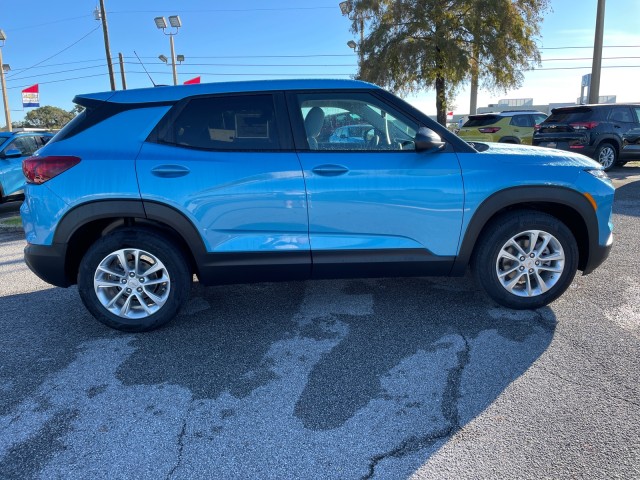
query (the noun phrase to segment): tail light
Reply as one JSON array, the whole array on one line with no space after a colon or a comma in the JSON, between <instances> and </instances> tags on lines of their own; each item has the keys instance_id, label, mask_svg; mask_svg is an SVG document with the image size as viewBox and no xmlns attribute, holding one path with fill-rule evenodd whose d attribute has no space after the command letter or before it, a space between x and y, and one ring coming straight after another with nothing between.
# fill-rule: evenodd
<instances>
[{"instance_id":1,"label":"tail light","mask_svg":"<svg viewBox=\"0 0 640 480\"><path fill-rule=\"evenodd\" d=\"M488 133L492 134L497 132L502 128L498 127L486 127L484 128L478 128L479 132L484 133Z\"/></svg>"},{"instance_id":2,"label":"tail light","mask_svg":"<svg viewBox=\"0 0 640 480\"><path fill-rule=\"evenodd\" d=\"M22 165L23 174L26 178L27 183L36 184L42 184L71 168L76 165L82 160L78 157L72 156L46 156L42 157L34 156L23 160Z\"/></svg>"},{"instance_id":3,"label":"tail light","mask_svg":"<svg viewBox=\"0 0 640 480\"><path fill-rule=\"evenodd\" d=\"M588 122L580 122L570 123L569 125L575 130L590 130L596 127L599 123L600 122L595 121L592 121Z\"/></svg>"}]
</instances>

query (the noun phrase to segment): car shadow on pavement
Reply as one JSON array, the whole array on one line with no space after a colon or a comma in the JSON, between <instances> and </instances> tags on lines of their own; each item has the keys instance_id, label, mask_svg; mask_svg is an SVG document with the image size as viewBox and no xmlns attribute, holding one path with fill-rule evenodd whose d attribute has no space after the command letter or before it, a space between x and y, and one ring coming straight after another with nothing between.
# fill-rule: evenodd
<instances>
[{"instance_id":1,"label":"car shadow on pavement","mask_svg":"<svg viewBox=\"0 0 640 480\"><path fill-rule=\"evenodd\" d=\"M76 289L55 289L0 298L3 331L10 331L2 355L2 388L5 393L0 414L30 426L44 414L65 424L56 430L44 423L0 456L0 466L8 471L59 475L68 461L87 473L106 454L89 442L96 442L96 431L90 437L77 437L90 424L100 425L100 435L112 451L104 471L141 468L140 478L152 478L167 463L174 474L203 479L209 472L250 477L269 463L270 478L365 478L379 472L386 478L405 478L422 465L437 449L483 411L545 351L553 338L556 319L550 308L524 313L492 306L469 279L450 278L299 282L205 288L196 283L186 311L164 328L150 333L133 335L111 331L97 323L82 308ZM137 444L146 442L144 460L120 444L123 438L136 435L134 425L143 425ZM35 446L44 449L35 461L28 453ZM113 406L115 394L120 405L139 405L139 410ZM162 431L179 442L156 440ZM155 422L154 432L144 429L147 417ZM74 452L85 452L83 457L66 458ZM115 408L120 420L116 421L109 412ZM94 418L105 410L105 419Z\"/></svg>"},{"instance_id":2,"label":"car shadow on pavement","mask_svg":"<svg viewBox=\"0 0 640 480\"><path fill-rule=\"evenodd\" d=\"M628 215L633 216L637 216L637 208L633 208L637 205L638 200L640 197L640 177L636 180L634 180L617 187L615 193L615 199L613 208L613 212L616 214Z\"/></svg>"}]
</instances>

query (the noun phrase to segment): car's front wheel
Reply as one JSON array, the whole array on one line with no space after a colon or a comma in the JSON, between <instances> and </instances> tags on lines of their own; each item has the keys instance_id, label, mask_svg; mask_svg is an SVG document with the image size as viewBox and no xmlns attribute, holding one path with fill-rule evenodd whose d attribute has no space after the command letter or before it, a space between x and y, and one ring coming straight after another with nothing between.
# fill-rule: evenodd
<instances>
[{"instance_id":1,"label":"car's front wheel","mask_svg":"<svg viewBox=\"0 0 640 480\"><path fill-rule=\"evenodd\" d=\"M78 278L78 287L82 301L95 318L109 327L124 331L135 332L152 330L164 324L175 317L187 299L191 288L192 276L182 251L170 241L153 230L127 228L115 231L101 238L89 248L81 261Z\"/></svg>"},{"instance_id":2,"label":"car's front wheel","mask_svg":"<svg viewBox=\"0 0 640 480\"><path fill-rule=\"evenodd\" d=\"M534 309L546 305L556 299L568 288L576 273L578 261L578 249L576 241L569 228L553 216L544 213L524 210L508 213L498 218L488 225L475 250L472 260L472 268L478 282L492 299L504 306L515 309Z\"/></svg>"}]
</instances>

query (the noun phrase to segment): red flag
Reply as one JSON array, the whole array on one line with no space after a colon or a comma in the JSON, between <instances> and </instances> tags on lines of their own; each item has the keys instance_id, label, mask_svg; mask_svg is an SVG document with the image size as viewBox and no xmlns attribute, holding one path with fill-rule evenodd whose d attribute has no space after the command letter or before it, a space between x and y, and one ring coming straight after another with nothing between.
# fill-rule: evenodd
<instances>
[{"instance_id":1,"label":"red flag","mask_svg":"<svg viewBox=\"0 0 640 480\"><path fill-rule=\"evenodd\" d=\"M190 84L200 84L201 82L201 78L202 77L198 76L184 82L185 85Z\"/></svg>"}]
</instances>

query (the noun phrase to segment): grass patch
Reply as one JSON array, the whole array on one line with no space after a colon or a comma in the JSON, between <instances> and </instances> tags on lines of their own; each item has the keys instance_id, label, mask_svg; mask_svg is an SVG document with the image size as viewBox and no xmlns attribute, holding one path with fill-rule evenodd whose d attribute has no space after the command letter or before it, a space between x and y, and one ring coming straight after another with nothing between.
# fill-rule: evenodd
<instances>
[{"instance_id":1,"label":"grass patch","mask_svg":"<svg viewBox=\"0 0 640 480\"><path fill-rule=\"evenodd\" d=\"M3 225L7 226L18 227L22 226L21 219L20 217L11 217L11 218L0 220L0 224Z\"/></svg>"}]
</instances>

